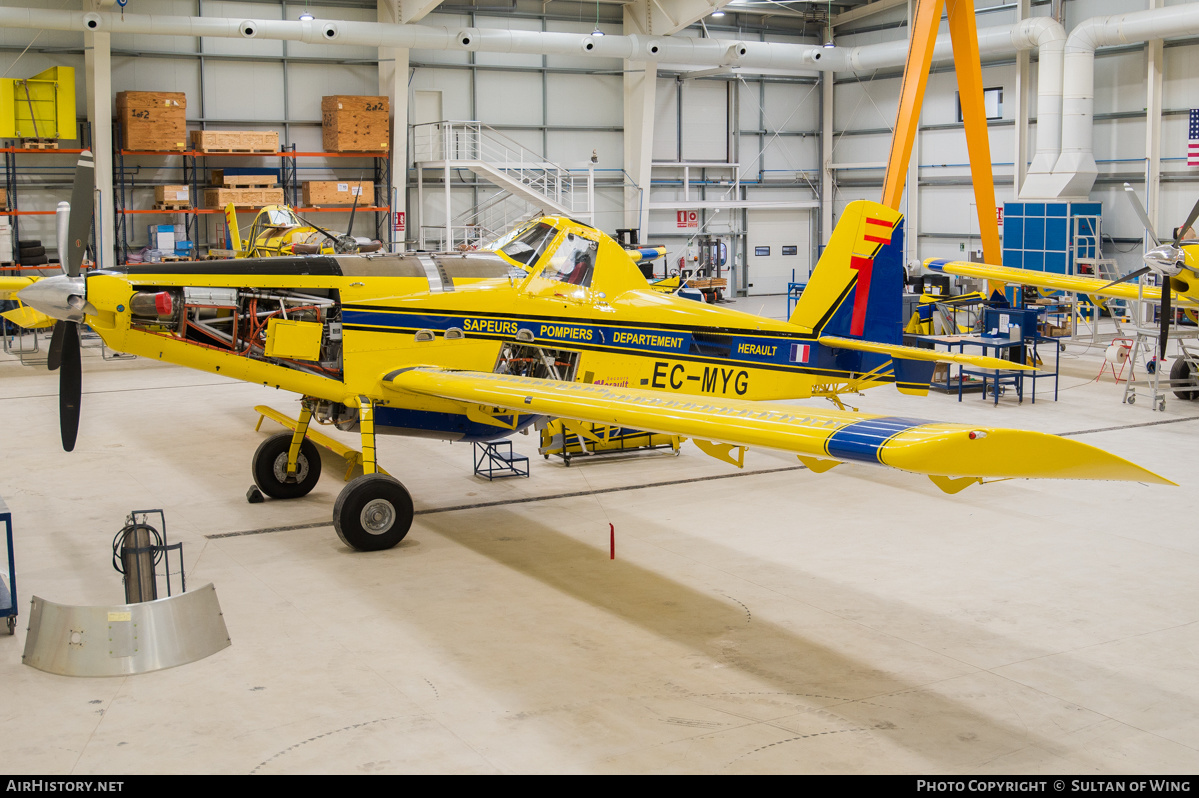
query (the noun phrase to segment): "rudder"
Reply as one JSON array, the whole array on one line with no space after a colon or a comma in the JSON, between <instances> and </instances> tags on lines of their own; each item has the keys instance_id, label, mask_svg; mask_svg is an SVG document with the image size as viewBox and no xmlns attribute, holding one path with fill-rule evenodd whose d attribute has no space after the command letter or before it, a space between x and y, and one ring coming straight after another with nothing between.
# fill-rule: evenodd
<instances>
[{"instance_id":1,"label":"rudder","mask_svg":"<svg viewBox=\"0 0 1199 798\"><path fill-rule=\"evenodd\" d=\"M860 338L885 343L900 344L903 336L902 299L904 278L902 213L875 202L860 200L851 203L846 207L789 321L824 335Z\"/></svg>"}]
</instances>

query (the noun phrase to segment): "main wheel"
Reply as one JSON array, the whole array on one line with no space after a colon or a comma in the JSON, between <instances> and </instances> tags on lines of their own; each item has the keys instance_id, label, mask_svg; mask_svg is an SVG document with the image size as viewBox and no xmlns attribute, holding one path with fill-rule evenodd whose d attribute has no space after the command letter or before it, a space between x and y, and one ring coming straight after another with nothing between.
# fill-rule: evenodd
<instances>
[{"instance_id":1,"label":"main wheel","mask_svg":"<svg viewBox=\"0 0 1199 798\"><path fill-rule=\"evenodd\" d=\"M321 471L321 459L316 445L306 438L302 442L297 459L297 471L293 476L287 473L288 454L293 432L280 432L264 440L253 455L252 468L255 483L262 492L272 498L282 499L297 498L307 495L318 483Z\"/></svg>"},{"instance_id":2,"label":"main wheel","mask_svg":"<svg viewBox=\"0 0 1199 798\"><path fill-rule=\"evenodd\" d=\"M366 474L351 481L342 491L336 500L333 512L334 527L340 539L349 546L360 551L377 551L391 548L403 540L410 528L414 514L413 504L409 493L398 480L384 474Z\"/></svg>"},{"instance_id":3,"label":"main wheel","mask_svg":"<svg viewBox=\"0 0 1199 798\"><path fill-rule=\"evenodd\" d=\"M1199 382L1193 377L1191 368L1186 359L1180 357L1176 359L1171 369L1170 376L1171 381L1176 385L1180 383L1186 383L1199 386ZM1175 388L1173 392L1178 398L1191 401L1199 399L1199 390L1188 390Z\"/></svg>"}]
</instances>

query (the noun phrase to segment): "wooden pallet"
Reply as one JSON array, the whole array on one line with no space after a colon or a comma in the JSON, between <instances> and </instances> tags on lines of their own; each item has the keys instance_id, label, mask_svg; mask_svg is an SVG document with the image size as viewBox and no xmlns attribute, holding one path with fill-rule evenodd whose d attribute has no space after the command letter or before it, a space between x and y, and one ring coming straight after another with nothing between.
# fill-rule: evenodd
<instances>
[{"instance_id":1,"label":"wooden pallet","mask_svg":"<svg viewBox=\"0 0 1199 798\"><path fill-rule=\"evenodd\" d=\"M184 201L175 203L169 202L158 202L153 205L153 210L166 211L177 211L190 210L192 205L188 202Z\"/></svg>"},{"instance_id":2,"label":"wooden pallet","mask_svg":"<svg viewBox=\"0 0 1199 798\"><path fill-rule=\"evenodd\" d=\"M57 139L46 139L37 138L33 139L21 139L21 147L25 149L44 150L55 150L59 148L59 143Z\"/></svg>"},{"instance_id":3,"label":"wooden pallet","mask_svg":"<svg viewBox=\"0 0 1199 798\"><path fill-rule=\"evenodd\" d=\"M161 257L161 262L188 262L194 259L187 256L169 255Z\"/></svg>"},{"instance_id":4,"label":"wooden pallet","mask_svg":"<svg viewBox=\"0 0 1199 798\"><path fill-rule=\"evenodd\" d=\"M696 279L688 280L686 284L690 287L702 290L706 290L727 289L727 280L723 278L711 278L709 279Z\"/></svg>"}]
</instances>

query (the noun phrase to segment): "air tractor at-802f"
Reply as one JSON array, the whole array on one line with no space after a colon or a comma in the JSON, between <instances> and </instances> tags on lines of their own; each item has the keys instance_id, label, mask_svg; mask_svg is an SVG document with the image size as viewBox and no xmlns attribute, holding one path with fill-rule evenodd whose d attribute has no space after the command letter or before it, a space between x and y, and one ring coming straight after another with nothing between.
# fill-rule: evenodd
<instances>
[{"instance_id":1,"label":"air tractor at-802f","mask_svg":"<svg viewBox=\"0 0 1199 798\"><path fill-rule=\"evenodd\" d=\"M311 256L139 265L81 275L81 248L63 276L40 280L0 277L0 291L19 289L19 300L59 321L50 358L62 366L63 445L73 445L78 422L79 377L78 324L88 324L110 348L298 393L304 398L296 429L265 440L253 457L254 481L271 498L299 497L311 491L320 476L320 455L305 434L313 421L360 433L364 474L344 487L334 507L334 526L344 542L361 551L389 548L405 537L413 518L412 500L404 486L377 466L375 439L378 434L411 435L459 441L488 441L509 435L545 416L692 437L704 452L736 464L747 446L791 452L817 473L843 463L863 463L925 474L948 493L987 479L1042 477L1172 483L1126 460L1073 440L1036 432L779 404L769 400L830 397L890 383L911 394L925 394L937 359L992 369L1020 367L1012 362L902 346L899 212L863 200L847 206L791 319L781 322L653 291L622 246L597 229L565 217L543 217L509 233L489 251L439 254ZM72 244L85 236L90 210L84 191L72 216Z\"/></svg>"}]
</instances>

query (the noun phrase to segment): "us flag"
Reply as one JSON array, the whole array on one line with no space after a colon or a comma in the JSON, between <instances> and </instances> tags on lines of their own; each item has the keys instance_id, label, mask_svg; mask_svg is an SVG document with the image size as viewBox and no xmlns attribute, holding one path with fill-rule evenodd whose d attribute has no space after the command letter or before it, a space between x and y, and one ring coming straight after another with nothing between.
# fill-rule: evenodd
<instances>
[{"instance_id":1,"label":"us flag","mask_svg":"<svg viewBox=\"0 0 1199 798\"><path fill-rule=\"evenodd\" d=\"M1188 147L1188 166L1199 166L1199 109L1190 109L1189 120Z\"/></svg>"}]
</instances>

